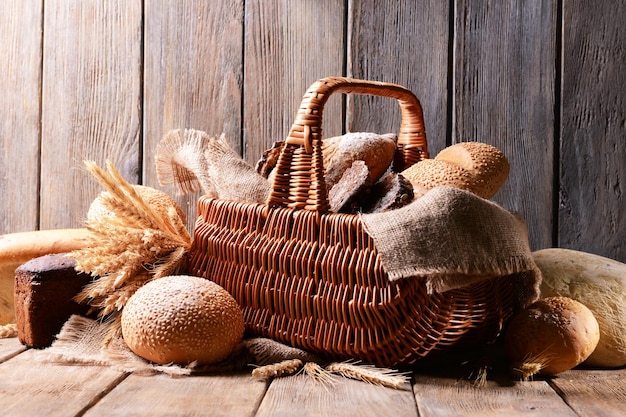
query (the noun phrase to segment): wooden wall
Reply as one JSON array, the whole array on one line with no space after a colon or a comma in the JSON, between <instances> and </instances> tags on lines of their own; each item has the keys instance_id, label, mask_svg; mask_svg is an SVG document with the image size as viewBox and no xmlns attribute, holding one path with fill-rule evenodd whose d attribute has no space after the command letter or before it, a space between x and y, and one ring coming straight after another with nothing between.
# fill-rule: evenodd
<instances>
[{"instance_id":1,"label":"wooden wall","mask_svg":"<svg viewBox=\"0 0 626 417\"><path fill-rule=\"evenodd\" d=\"M205 1L3 0L0 4L0 115L0 190L1 194L0 233L80 226L89 204L100 190L82 168L83 159L112 160L130 181L158 187L154 165L155 146L167 130L178 128L197 128L214 135L225 133L230 144L252 163L271 143L285 136L305 89L319 77L340 75L399 83L411 89L422 101L431 156L454 142L476 140L490 143L505 151L512 165L511 176L494 200L527 218L532 249L559 246L588 251L626 262L626 219L622 214L626 198L626 7L623 1L571 2L567 1L435 0L235 0ZM400 115L394 101L364 96L332 97L325 113L324 131L327 136L347 131L396 131ZM193 222L197 194L178 198Z\"/></svg>"}]
</instances>

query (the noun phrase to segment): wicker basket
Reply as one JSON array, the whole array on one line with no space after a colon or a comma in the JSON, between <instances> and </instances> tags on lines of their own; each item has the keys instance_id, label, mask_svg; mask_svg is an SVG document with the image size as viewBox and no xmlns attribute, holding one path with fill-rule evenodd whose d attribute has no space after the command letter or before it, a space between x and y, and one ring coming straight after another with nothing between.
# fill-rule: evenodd
<instances>
[{"instance_id":1,"label":"wicker basket","mask_svg":"<svg viewBox=\"0 0 626 417\"><path fill-rule=\"evenodd\" d=\"M333 92L377 95L395 98L400 104L402 118L395 164L398 171L428 156L421 106L411 92L397 85L342 78L327 78L314 83L305 95L276 167L277 172L267 205L227 201L202 197L198 204L199 213L190 254L190 273L215 281L233 295L243 308L247 331L251 335L266 337L334 359L354 359L381 366L399 366L412 364L432 352L470 347L494 341L514 309L512 280L493 278L464 288L429 295L421 279L408 279L391 282L382 266L372 238L366 233L358 215L329 213L323 174L321 146L322 107Z\"/></svg>"}]
</instances>

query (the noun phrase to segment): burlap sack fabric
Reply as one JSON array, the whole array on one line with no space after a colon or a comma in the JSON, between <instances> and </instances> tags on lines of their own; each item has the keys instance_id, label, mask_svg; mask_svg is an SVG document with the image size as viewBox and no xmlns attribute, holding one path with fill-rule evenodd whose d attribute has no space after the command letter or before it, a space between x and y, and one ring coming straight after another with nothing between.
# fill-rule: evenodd
<instances>
[{"instance_id":1,"label":"burlap sack fabric","mask_svg":"<svg viewBox=\"0 0 626 417\"><path fill-rule=\"evenodd\" d=\"M200 365L194 362L186 365L161 365L150 363L132 352L121 337L114 338L108 344L104 345L108 329L106 325L99 321L80 316L73 315L64 325L52 346L46 349L46 354L40 357L43 361L64 364L80 364L108 366L121 372L131 372L143 375L162 373L174 376L188 375L200 373L223 372L242 370L252 365L262 366L274 364L290 359L299 359L305 362L321 362L316 356L302 350L290 347L265 338L250 338L245 340L232 352L230 356L220 363L208 365Z\"/></svg>"},{"instance_id":2,"label":"burlap sack fabric","mask_svg":"<svg viewBox=\"0 0 626 417\"><path fill-rule=\"evenodd\" d=\"M245 202L265 202L270 191L270 183L241 158L226 142L223 136L219 138L211 137L207 133L192 129L170 131L158 145L156 155L156 164L159 181L162 185L173 184L181 193L185 193L200 190L206 195L216 198Z\"/></svg>"},{"instance_id":3,"label":"burlap sack fabric","mask_svg":"<svg viewBox=\"0 0 626 417\"><path fill-rule=\"evenodd\" d=\"M429 292L440 292L463 287L488 278L523 273L527 273L530 277L520 280L516 296L520 305L524 306L538 297L541 274L534 262L528 242L526 225L521 217L504 209L495 203L478 197L467 191L445 186L432 189L409 205L398 209L380 213L362 215L362 220L368 232L373 238L389 279L424 279Z\"/></svg>"}]
</instances>

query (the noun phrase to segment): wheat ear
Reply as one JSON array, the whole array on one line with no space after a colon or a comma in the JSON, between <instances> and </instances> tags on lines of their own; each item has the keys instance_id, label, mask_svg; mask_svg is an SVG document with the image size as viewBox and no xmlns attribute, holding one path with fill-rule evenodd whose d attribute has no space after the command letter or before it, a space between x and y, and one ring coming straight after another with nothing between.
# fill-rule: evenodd
<instances>
[{"instance_id":1,"label":"wheat ear","mask_svg":"<svg viewBox=\"0 0 626 417\"><path fill-rule=\"evenodd\" d=\"M173 274L181 268L192 240L176 207L168 207L160 212L144 200L135 187L125 180L109 160L106 171L92 161L85 161L85 167L96 179L106 192L100 195L100 200L108 212L91 218L87 221L86 226L93 234L93 246L72 252L67 255L76 260L78 271L91 274L94 278L75 299L80 302L88 303L110 327L108 334L112 337L119 333L119 316L107 317L122 310L127 300L143 285L152 280Z\"/></svg>"},{"instance_id":2,"label":"wheat ear","mask_svg":"<svg viewBox=\"0 0 626 417\"><path fill-rule=\"evenodd\" d=\"M385 368L378 368L373 366L360 364L353 362L337 362L329 364L326 368L327 371L341 375L345 377L373 384L396 389L400 388L409 381L408 376L397 371Z\"/></svg>"},{"instance_id":3,"label":"wheat ear","mask_svg":"<svg viewBox=\"0 0 626 417\"><path fill-rule=\"evenodd\" d=\"M252 372L252 376L261 378L268 377L277 377L289 375L292 375L298 371L303 366L303 362L299 359L290 359L275 364L271 364L255 368Z\"/></svg>"}]
</instances>

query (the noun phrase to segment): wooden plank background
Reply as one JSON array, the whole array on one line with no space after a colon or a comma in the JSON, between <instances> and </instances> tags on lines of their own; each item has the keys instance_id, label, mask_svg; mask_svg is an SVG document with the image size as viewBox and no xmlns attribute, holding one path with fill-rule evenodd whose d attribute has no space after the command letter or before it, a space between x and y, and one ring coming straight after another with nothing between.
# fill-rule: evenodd
<instances>
[{"instance_id":1,"label":"wooden plank background","mask_svg":"<svg viewBox=\"0 0 626 417\"><path fill-rule=\"evenodd\" d=\"M91 200L101 191L82 169L82 160L113 161L129 180L159 188L154 167L154 151L159 140L171 128L197 128L216 136L224 132L230 144L252 164L270 144L285 137L304 91L315 80L332 74L399 83L414 91L424 106L429 148L433 155L454 142L476 140L493 144L505 152L513 165L509 179L493 200L527 219L532 249L559 246L588 251L626 262L626 220L622 214L626 197L626 71L626 6L621 2L601 0L595 2L463 0L440 1L230 0L217 2L138 0L103 2L96 0L8 0L0 2L0 90L0 190L1 194L0 233L80 226ZM332 97L325 112L324 133L328 136L348 131L395 131L400 123L397 105L385 98ZM190 228L195 216L197 194L177 198L188 214Z\"/></svg>"}]
</instances>

